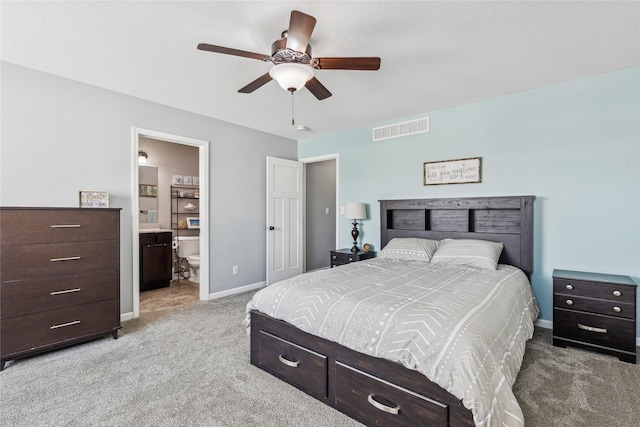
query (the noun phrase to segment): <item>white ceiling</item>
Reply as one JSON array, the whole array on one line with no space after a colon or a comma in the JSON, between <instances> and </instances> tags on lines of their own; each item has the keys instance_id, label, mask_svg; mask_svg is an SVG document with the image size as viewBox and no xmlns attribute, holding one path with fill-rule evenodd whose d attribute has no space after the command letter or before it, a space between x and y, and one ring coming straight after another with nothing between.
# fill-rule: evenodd
<instances>
[{"instance_id":1,"label":"white ceiling","mask_svg":"<svg viewBox=\"0 0 640 427\"><path fill-rule=\"evenodd\" d=\"M1 2L1 60L233 123L298 140L355 127L365 126L426 113L439 109L624 68L640 65L640 1L604 1L444 2L285 1L273 2L165 1ZM197 50L196 45L201 42L270 55L270 45L287 28L291 9L312 15L318 20L310 42L315 56L378 56L382 58L380 71L317 70L316 76L334 95L320 102L304 89L295 95L296 124L305 124L310 130L299 132L291 124L291 96L273 81L251 94L241 94L236 91L269 70L269 63Z\"/></svg>"}]
</instances>

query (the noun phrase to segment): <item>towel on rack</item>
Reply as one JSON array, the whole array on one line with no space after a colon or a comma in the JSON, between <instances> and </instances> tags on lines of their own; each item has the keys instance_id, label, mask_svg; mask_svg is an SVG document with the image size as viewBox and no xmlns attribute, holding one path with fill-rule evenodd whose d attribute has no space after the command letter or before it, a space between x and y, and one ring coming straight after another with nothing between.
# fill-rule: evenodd
<instances>
[{"instance_id":1,"label":"towel on rack","mask_svg":"<svg viewBox=\"0 0 640 427\"><path fill-rule=\"evenodd\" d=\"M148 210L147 215L148 216L147 221L149 223L156 223L158 222L157 217L158 219L158 211L156 210Z\"/></svg>"}]
</instances>

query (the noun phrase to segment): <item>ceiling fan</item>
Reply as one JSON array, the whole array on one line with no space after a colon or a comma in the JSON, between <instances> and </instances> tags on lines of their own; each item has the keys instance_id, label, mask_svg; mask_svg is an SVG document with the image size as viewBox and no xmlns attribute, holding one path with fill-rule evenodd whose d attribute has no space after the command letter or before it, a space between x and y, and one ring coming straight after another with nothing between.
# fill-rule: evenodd
<instances>
[{"instance_id":1,"label":"ceiling fan","mask_svg":"<svg viewBox=\"0 0 640 427\"><path fill-rule=\"evenodd\" d=\"M316 22L316 18L295 10L291 12L289 28L281 33L281 38L273 43L271 56L203 43L198 44L198 49L206 51L256 59L275 64L271 70L239 90L240 93L251 93L264 85L274 78L282 88L292 93L305 87L320 101L333 95L318 80L314 75L314 70L368 70L372 71L380 69L380 57L335 57L313 58L311 46L309 41Z\"/></svg>"}]
</instances>

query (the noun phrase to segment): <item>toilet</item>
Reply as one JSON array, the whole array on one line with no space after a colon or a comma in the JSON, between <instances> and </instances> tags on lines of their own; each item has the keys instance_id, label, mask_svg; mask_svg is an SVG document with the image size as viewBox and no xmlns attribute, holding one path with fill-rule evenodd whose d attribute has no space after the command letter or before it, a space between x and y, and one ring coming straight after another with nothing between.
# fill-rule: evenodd
<instances>
[{"instance_id":1,"label":"toilet","mask_svg":"<svg viewBox=\"0 0 640 427\"><path fill-rule=\"evenodd\" d=\"M189 265L190 281L195 283L199 283L199 269L200 265L199 244L199 236L177 236L175 239L177 243L177 251L178 257L186 259Z\"/></svg>"}]
</instances>

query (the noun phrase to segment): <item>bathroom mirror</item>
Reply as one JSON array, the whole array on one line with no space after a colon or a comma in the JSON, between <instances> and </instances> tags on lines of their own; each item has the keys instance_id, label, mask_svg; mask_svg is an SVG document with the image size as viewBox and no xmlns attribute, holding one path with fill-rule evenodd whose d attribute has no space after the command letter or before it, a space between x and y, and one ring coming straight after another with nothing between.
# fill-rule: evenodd
<instances>
[{"instance_id":1,"label":"bathroom mirror","mask_svg":"<svg viewBox=\"0 0 640 427\"><path fill-rule=\"evenodd\" d=\"M155 166L139 165L139 207L140 211L139 218L139 223L143 224L150 223L158 223L158 168Z\"/></svg>"}]
</instances>

